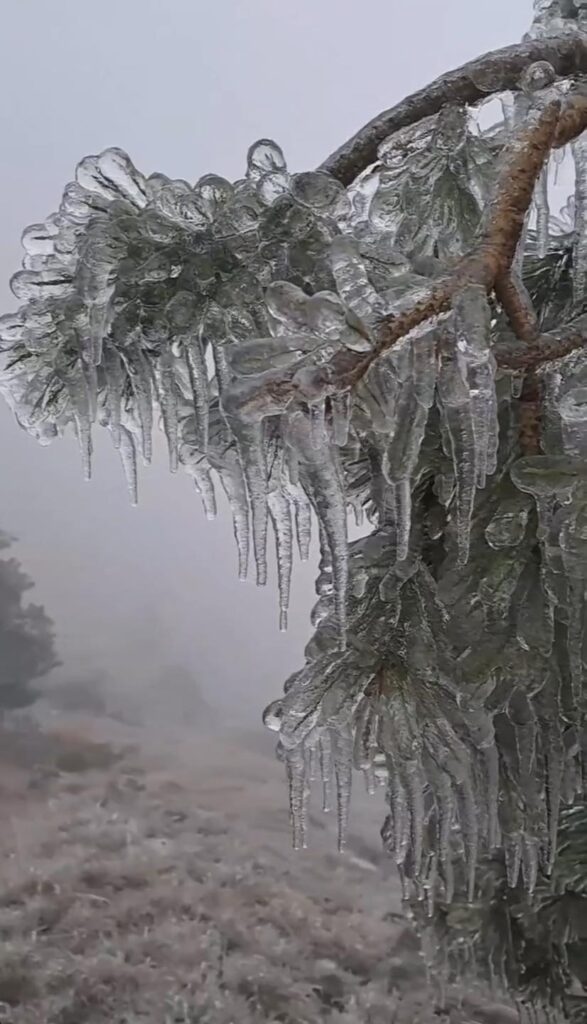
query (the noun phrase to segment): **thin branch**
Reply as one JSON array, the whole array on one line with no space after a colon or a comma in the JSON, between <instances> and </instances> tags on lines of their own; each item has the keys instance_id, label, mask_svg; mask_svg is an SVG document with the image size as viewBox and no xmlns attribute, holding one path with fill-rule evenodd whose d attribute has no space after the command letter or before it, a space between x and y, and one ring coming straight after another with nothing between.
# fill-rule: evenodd
<instances>
[{"instance_id":1,"label":"thin branch","mask_svg":"<svg viewBox=\"0 0 587 1024\"><path fill-rule=\"evenodd\" d=\"M377 159L378 146L391 134L437 113L448 103L473 105L493 94L517 88L521 73L534 62L544 60L552 65L557 76L561 78L587 73L587 40L576 32L564 36L536 39L488 53L442 76L393 107L377 115L322 163L320 169L330 173L347 186L364 170ZM562 145L580 133L568 124L569 138L563 138L564 130L557 145Z\"/></svg>"},{"instance_id":2,"label":"thin branch","mask_svg":"<svg viewBox=\"0 0 587 1024\"><path fill-rule=\"evenodd\" d=\"M519 423L518 432L520 448L523 455L536 455L541 453L542 418L543 410L543 383L536 372L532 370L525 375L519 403Z\"/></svg>"},{"instance_id":3,"label":"thin branch","mask_svg":"<svg viewBox=\"0 0 587 1024\"><path fill-rule=\"evenodd\" d=\"M554 100L546 105L534 122L517 133L504 151L502 167L488 211L485 225L478 244L473 251L463 258L453 273L436 284L427 296L402 315L384 318L377 327L375 346L364 356L359 358L351 370L341 375L345 386L353 385L366 373L370 365L386 350L402 337L422 323L446 311L450 306L452 296L467 284L475 283L484 286L489 293L498 281L502 282L509 272L532 198L536 181L552 145L560 114L560 101Z\"/></svg>"},{"instance_id":4,"label":"thin branch","mask_svg":"<svg viewBox=\"0 0 587 1024\"><path fill-rule=\"evenodd\" d=\"M535 342L540 332L538 319L530 297L518 273L513 268L509 275L503 275L497 278L495 284L495 294L504 311L517 338L528 343Z\"/></svg>"},{"instance_id":5,"label":"thin branch","mask_svg":"<svg viewBox=\"0 0 587 1024\"><path fill-rule=\"evenodd\" d=\"M562 147L578 137L587 127L587 94L577 91L569 94L566 100L557 129L553 145L555 149Z\"/></svg>"},{"instance_id":6,"label":"thin branch","mask_svg":"<svg viewBox=\"0 0 587 1024\"><path fill-rule=\"evenodd\" d=\"M480 284L489 293L497 289L514 326L519 325L528 339L513 352L502 346L497 351L499 365L523 369L557 358L584 343L575 332L560 334L548 344L543 344L545 336L536 337L527 309L522 310L520 289L517 289L511 269L527 211L531 203L536 181L552 148L569 141L585 127L587 104L575 97L562 113L559 99L550 102L515 134L504 150L501 168L478 244L458 264L455 270L432 285L427 295L401 314L385 317L375 326L375 343L367 354L359 354L348 349L341 350L312 377L312 386L316 393L330 394L353 386L362 378L376 359L398 341L420 325L448 311L453 297L467 284ZM304 381L298 381L296 366L265 374L254 393L247 384L247 407L257 415L263 407L268 415L281 411L292 401L306 401Z\"/></svg>"},{"instance_id":7,"label":"thin branch","mask_svg":"<svg viewBox=\"0 0 587 1024\"><path fill-rule=\"evenodd\" d=\"M526 344L519 344L501 343L495 347L494 353L499 366L513 370L534 369L546 363L560 359L574 351L587 346L587 313L572 321L555 332L540 334L532 341Z\"/></svg>"}]
</instances>

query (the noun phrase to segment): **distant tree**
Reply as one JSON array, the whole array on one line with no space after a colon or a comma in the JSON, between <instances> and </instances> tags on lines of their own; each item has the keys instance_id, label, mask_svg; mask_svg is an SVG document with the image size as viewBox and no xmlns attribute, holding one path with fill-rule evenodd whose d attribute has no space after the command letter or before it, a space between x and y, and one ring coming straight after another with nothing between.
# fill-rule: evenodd
<instances>
[{"instance_id":1,"label":"distant tree","mask_svg":"<svg viewBox=\"0 0 587 1024\"><path fill-rule=\"evenodd\" d=\"M32 684L47 674L59 664L55 651L53 625L42 606L34 604L23 605L23 596L35 583L23 572L17 558L0 559L0 717L4 711L25 707L34 702L39 693ZM0 531L0 551L10 547L14 539Z\"/></svg>"},{"instance_id":2,"label":"distant tree","mask_svg":"<svg viewBox=\"0 0 587 1024\"><path fill-rule=\"evenodd\" d=\"M74 427L86 476L90 476L95 425L107 428L122 462L133 503L137 500L137 458L152 458L152 427L159 417L168 441L170 469L191 473L210 519L216 512L214 481L217 477L232 509L240 575L244 580L253 554L257 583L266 583L268 533L276 538L280 628L286 628L295 537L302 560L309 556L311 523L319 522L320 564L306 660L263 714L286 766L295 846L306 845L310 780L321 774L326 807L334 788L341 848L345 843L353 768L363 772L370 792L383 783L389 807L381 837L403 878L405 898L442 908L521 888L532 906L557 879L561 813L586 804L587 744L587 0L535 0L533 21L523 42L477 58L376 116L314 171L291 174L278 144L262 139L250 147L245 175L234 183L209 173L193 185L158 173L145 177L117 147L82 159L55 215L25 229L23 267L11 280L19 311L0 318L0 384L21 425L44 444ZM539 1005L569 1010L574 981L565 972L529 995ZM576 187L557 217L548 208L561 163ZM522 953L519 989L537 967L526 943ZM346 525L351 510L366 533L352 541ZM238 661L234 635L216 635ZM587 908L581 888L582 926L587 935ZM587 1022L587 989L579 1018Z\"/></svg>"}]
</instances>

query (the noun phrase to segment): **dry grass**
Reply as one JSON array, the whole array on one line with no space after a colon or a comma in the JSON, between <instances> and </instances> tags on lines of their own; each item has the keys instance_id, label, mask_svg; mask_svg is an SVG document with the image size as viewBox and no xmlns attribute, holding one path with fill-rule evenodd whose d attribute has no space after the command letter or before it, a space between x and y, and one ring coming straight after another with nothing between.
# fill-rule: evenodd
<instances>
[{"instance_id":1,"label":"dry grass","mask_svg":"<svg viewBox=\"0 0 587 1024\"><path fill-rule=\"evenodd\" d=\"M353 896L369 886L382 886L379 877L328 852L309 860L291 855L284 834L249 832L233 815L202 807L197 787L189 788L184 775L144 769L136 753L117 764L99 764L75 779L62 769L49 775L18 804L8 803L0 848L2 879L0 898L0 1024L258 1024L316 1024L401 1024L437 1021L414 936L395 919L384 899L377 913L366 909ZM453 1010L450 1021L490 1020L485 1010Z\"/></svg>"}]
</instances>

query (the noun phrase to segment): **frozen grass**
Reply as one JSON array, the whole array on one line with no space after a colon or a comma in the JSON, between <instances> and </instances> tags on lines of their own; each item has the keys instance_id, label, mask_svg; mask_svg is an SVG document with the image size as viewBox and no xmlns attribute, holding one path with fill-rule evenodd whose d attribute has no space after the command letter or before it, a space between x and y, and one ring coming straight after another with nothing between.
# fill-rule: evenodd
<instances>
[{"instance_id":1,"label":"frozen grass","mask_svg":"<svg viewBox=\"0 0 587 1024\"><path fill-rule=\"evenodd\" d=\"M119 764L100 764L78 776L59 768L40 777L20 800L4 795L0 906L0 1024L251 1024L264 1021L285 1024L414 1024L438 1021L414 935L383 898L374 912L357 895L384 884L377 873L329 853L307 859L290 853L286 831L248 831L246 806L241 821L225 811L202 807L196 782L191 788L180 771L177 778L142 766L139 755L128 754ZM455 1007L446 1020L496 1022L511 1019L479 1002Z\"/></svg>"}]
</instances>

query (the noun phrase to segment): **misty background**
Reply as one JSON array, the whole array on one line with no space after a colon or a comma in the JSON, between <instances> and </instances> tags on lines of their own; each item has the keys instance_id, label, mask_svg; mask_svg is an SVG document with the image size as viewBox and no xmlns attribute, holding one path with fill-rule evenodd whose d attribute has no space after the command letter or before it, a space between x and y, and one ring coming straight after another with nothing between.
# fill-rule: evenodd
<instances>
[{"instance_id":1,"label":"misty background","mask_svg":"<svg viewBox=\"0 0 587 1024\"><path fill-rule=\"evenodd\" d=\"M293 170L310 169L375 114L443 72L491 49L518 41L531 22L531 0L496 0L484 6L465 0L423 0L413 5L392 0L356 4L348 0L215 0L103 0L99 5L82 0L3 0L0 123L3 157L0 170L0 313L17 307L7 284L21 262L20 236L23 228L54 211L79 159L110 146L122 146L145 175L157 171L194 181L208 171L233 179L242 176L248 146L259 137L276 138ZM238 582L230 516L221 501L218 520L207 523L191 479L180 471L170 476L162 443L153 466L140 472L140 507L130 508L118 458L105 431L95 430L94 479L84 483L75 438L69 437L43 449L19 428L0 399L0 527L20 538L14 552L37 583L31 599L43 603L56 625L58 646L67 675L105 669L123 688L149 682L170 664L181 665L193 673L205 697L232 718L251 724L267 701L279 695L284 677L301 664L303 647L309 634L315 563L295 566L289 632L280 635L274 571L265 589Z\"/></svg>"}]
</instances>

